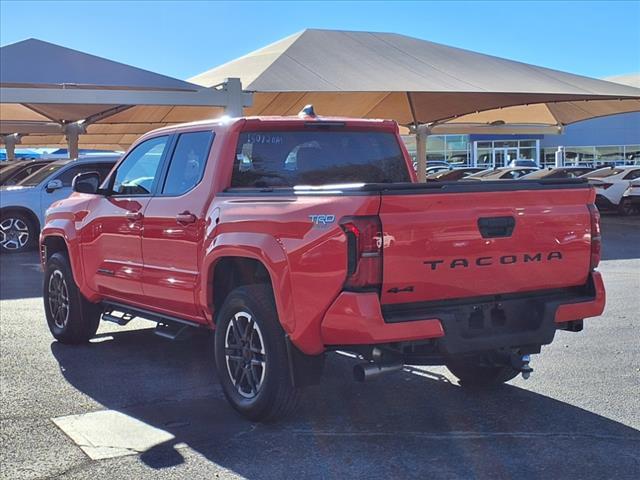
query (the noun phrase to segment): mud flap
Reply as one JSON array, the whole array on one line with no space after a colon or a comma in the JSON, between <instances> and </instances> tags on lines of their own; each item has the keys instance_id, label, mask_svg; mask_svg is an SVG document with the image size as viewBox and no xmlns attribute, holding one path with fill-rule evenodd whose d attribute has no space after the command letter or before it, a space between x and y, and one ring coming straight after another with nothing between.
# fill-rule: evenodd
<instances>
[{"instance_id":1,"label":"mud flap","mask_svg":"<svg viewBox=\"0 0 640 480\"><path fill-rule=\"evenodd\" d=\"M301 352L290 340L289 336L285 334L285 339L289 368L290 378L292 386L299 388L315 385L319 383L323 373L325 357L324 353L316 356L307 355Z\"/></svg>"}]
</instances>

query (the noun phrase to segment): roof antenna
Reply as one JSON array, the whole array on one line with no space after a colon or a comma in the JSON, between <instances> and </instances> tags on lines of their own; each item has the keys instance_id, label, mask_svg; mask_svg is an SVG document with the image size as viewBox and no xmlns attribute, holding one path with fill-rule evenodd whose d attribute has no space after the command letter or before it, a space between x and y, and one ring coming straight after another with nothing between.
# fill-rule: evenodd
<instances>
[{"instance_id":1,"label":"roof antenna","mask_svg":"<svg viewBox=\"0 0 640 480\"><path fill-rule=\"evenodd\" d=\"M303 107L303 108L298 114L299 117L316 117L316 116L313 105L309 104Z\"/></svg>"}]
</instances>

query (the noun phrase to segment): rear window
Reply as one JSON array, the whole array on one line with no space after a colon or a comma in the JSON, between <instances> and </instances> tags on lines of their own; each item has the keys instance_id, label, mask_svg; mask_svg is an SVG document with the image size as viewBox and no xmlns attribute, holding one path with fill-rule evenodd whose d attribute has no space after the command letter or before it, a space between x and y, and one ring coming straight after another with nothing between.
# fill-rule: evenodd
<instances>
[{"instance_id":1,"label":"rear window","mask_svg":"<svg viewBox=\"0 0 640 480\"><path fill-rule=\"evenodd\" d=\"M303 131L269 131L240 133L231 184L232 187L290 187L298 185L320 185L354 183L377 183L406 182L410 180L406 164L395 135L390 133L378 132L328 131L307 130Z\"/></svg>"},{"instance_id":2,"label":"rear window","mask_svg":"<svg viewBox=\"0 0 640 480\"><path fill-rule=\"evenodd\" d=\"M588 173L588 177L591 178L604 178L616 175L623 172L623 169L610 168L606 168L590 173Z\"/></svg>"}]
</instances>

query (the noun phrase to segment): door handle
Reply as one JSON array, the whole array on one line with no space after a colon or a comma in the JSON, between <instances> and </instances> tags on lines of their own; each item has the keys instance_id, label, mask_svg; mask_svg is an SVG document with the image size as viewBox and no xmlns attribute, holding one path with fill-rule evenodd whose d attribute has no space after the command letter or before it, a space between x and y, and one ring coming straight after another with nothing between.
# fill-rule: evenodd
<instances>
[{"instance_id":1,"label":"door handle","mask_svg":"<svg viewBox=\"0 0 640 480\"><path fill-rule=\"evenodd\" d=\"M178 223L182 224L186 224L193 223L196 221L196 216L193 214L187 211L186 211L176 215L176 219Z\"/></svg>"},{"instance_id":2,"label":"door handle","mask_svg":"<svg viewBox=\"0 0 640 480\"><path fill-rule=\"evenodd\" d=\"M128 211L125 213L125 217L130 220L137 221L135 220L140 220L143 216L141 212L139 211Z\"/></svg>"}]
</instances>

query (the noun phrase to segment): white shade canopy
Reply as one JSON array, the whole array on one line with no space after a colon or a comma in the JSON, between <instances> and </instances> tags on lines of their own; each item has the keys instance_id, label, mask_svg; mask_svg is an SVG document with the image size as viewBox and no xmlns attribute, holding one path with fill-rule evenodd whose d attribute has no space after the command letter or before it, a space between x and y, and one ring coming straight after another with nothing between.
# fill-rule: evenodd
<instances>
[{"instance_id":1,"label":"white shade canopy","mask_svg":"<svg viewBox=\"0 0 640 480\"><path fill-rule=\"evenodd\" d=\"M253 106L244 110L249 115L279 115L296 114L304 104L313 103L319 114L377 118L392 118L405 125L455 122L486 125L491 123L563 125L598 116L640 110L640 89L518 62L391 33L358 32L308 29L298 33L225 64L192 77L188 81L205 86L211 86L228 77L240 77L245 89L256 93Z\"/></svg>"},{"instance_id":2,"label":"white shade canopy","mask_svg":"<svg viewBox=\"0 0 640 480\"><path fill-rule=\"evenodd\" d=\"M200 120L218 116L235 101L239 103L238 114L243 106L250 104L250 96L224 88L209 89L187 82L35 39L29 39L0 48L0 135L22 134L21 145L62 145L66 143L65 134L67 125L77 124L80 128L80 146L87 148L126 148L140 135L155 128L188 121Z\"/></svg>"}]
</instances>

